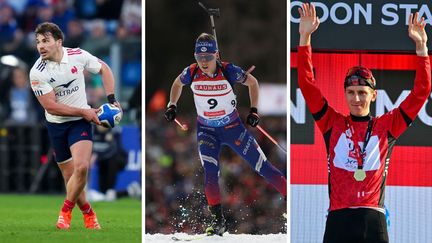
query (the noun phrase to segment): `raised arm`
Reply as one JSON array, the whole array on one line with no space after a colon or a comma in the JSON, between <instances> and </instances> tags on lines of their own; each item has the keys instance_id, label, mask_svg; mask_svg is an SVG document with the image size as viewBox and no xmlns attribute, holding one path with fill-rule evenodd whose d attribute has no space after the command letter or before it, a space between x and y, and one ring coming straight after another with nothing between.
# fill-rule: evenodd
<instances>
[{"instance_id":1,"label":"raised arm","mask_svg":"<svg viewBox=\"0 0 432 243\"><path fill-rule=\"evenodd\" d=\"M336 111L328 105L327 101L316 84L313 69L312 61L311 34L319 27L319 21L316 16L315 7L311 4L304 3L300 9L299 7L300 19L300 25L299 29L300 35L300 42L298 48L298 82L304 98L309 109L322 133L327 132L331 127L335 118Z\"/></svg>"},{"instance_id":2,"label":"raised arm","mask_svg":"<svg viewBox=\"0 0 432 243\"><path fill-rule=\"evenodd\" d=\"M418 13L410 14L409 20L408 35L415 43L417 56L416 61L417 64L414 85L410 93L398 108L388 114L393 117L393 124L390 132L396 138L400 136L413 121L429 96L431 89L431 79L430 60L428 55L427 40L427 36L425 30L425 23L424 18L418 20Z\"/></svg>"},{"instance_id":3,"label":"raised arm","mask_svg":"<svg viewBox=\"0 0 432 243\"><path fill-rule=\"evenodd\" d=\"M410 38L415 42L417 57L417 64L416 75L413 88L411 92L407 98L401 103L400 108L410 119L412 121L417 115L419 111L424 104L430 94L431 88L431 79L430 60L428 55L427 40L427 35L425 29L426 24L424 18L418 19L418 12L413 15L412 13L409 18L409 22L408 33Z\"/></svg>"},{"instance_id":4,"label":"raised arm","mask_svg":"<svg viewBox=\"0 0 432 243\"><path fill-rule=\"evenodd\" d=\"M298 78L299 86L307 104L312 114L318 113L327 103L315 83L315 79L313 71L312 58L312 52L310 44L311 40L311 34L317 29L319 25L319 21L316 15L315 9L314 5L307 3L303 3L301 8L299 8L300 18L300 28L299 26L300 41L298 49Z\"/></svg>"},{"instance_id":5,"label":"raised arm","mask_svg":"<svg viewBox=\"0 0 432 243\"><path fill-rule=\"evenodd\" d=\"M300 19L299 30L300 36L299 45L302 46L306 46L311 44L311 34L316 30L317 30L320 23L318 17L317 19L315 7L313 4L306 3L302 3L302 8L298 8L298 10L300 14Z\"/></svg>"},{"instance_id":6,"label":"raised arm","mask_svg":"<svg viewBox=\"0 0 432 243\"><path fill-rule=\"evenodd\" d=\"M414 15L410 13L409 20L409 24L408 33L410 38L415 42L416 48L416 52L418 56L422 56L424 57L428 56L428 52L427 43L428 38L425 29L426 24L423 16L420 20L418 17L419 13L417 11Z\"/></svg>"}]
</instances>

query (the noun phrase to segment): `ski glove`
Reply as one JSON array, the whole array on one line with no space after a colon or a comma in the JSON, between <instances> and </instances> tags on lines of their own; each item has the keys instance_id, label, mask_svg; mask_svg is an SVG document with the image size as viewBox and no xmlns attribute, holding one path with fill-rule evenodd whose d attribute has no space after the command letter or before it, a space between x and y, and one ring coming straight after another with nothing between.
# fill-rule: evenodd
<instances>
[{"instance_id":1,"label":"ski glove","mask_svg":"<svg viewBox=\"0 0 432 243\"><path fill-rule=\"evenodd\" d=\"M169 122L175 121L174 120L176 117L177 109L176 105L170 105L167 109L164 115L166 120Z\"/></svg>"},{"instance_id":2,"label":"ski glove","mask_svg":"<svg viewBox=\"0 0 432 243\"><path fill-rule=\"evenodd\" d=\"M260 118L258 114L257 113L257 108L251 106L249 114L247 117L246 123L253 127L256 127L258 124L260 120Z\"/></svg>"}]
</instances>

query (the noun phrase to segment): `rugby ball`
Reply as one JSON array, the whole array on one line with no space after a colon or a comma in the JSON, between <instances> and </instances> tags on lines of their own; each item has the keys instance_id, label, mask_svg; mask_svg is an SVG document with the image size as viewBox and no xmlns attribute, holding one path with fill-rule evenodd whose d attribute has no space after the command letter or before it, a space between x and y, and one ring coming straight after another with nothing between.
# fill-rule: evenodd
<instances>
[{"instance_id":1,"label":"rugby ball","mask_svg":"<svg viewBox=\"0 0 432 243\"><path fill-rule=\"evenodd\" d=\"M121 119L122 119L122 113L121 109L112 104L108 103L105 103L99 107L97 114L100 121L104 127L112 128L119 124Z\"/></svg>"}]
</instances>

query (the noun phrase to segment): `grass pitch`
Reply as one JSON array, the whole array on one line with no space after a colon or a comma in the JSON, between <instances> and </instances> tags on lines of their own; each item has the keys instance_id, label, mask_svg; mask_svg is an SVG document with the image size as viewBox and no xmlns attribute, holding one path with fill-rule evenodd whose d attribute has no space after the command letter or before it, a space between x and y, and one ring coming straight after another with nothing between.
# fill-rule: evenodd
<instances>
[{"instance_id":1,"label":"grass pitch","mask_svg":"<svg viewBox=\"0 0 432 243\"><path fill-rule=\"evenodd\" d=\"M9 243L24 243L28 242L37 243L72 243L101 242L105 243L116 242L124 242L126 243L141 242L141 201L133 199L123 199L113 202L95 202L91 204L97 215L102 228L98 231L85 229L81 212L77 206L73 211L71 229L66 231L58 230L55 226L60 208L65 196L39 195L16 195L0 194L0 242Z\"/></svg>"}]
</instances>

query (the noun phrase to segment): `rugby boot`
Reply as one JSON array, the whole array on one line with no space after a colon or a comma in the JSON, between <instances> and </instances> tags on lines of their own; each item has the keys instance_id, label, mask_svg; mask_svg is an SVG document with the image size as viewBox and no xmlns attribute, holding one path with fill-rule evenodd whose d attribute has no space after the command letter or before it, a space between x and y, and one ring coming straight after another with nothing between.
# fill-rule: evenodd
<instances>
[{"instance_id":1,"label":"rugby boot","mask_svg":"<svg viewBox=\"0 0 432 243\"><path fill-rule=\"evenodd\" d=\"M66 230L70 228L71 216L71 211L63 212L61 209L56 226L59 229Z\"/></svg>"},{"instance_id":2,"label":"rugby boot","mask_svg":"<svg viewBox=\"0 0 432 243\"><path fill-rule=\"evenodd\" d=\"M85 214L83 214L84 224L85 224L85 228L90 229L94 229L98 230L102 228L98 222L97 218L96 213L91 214L93 215Z\"/></svg>"}]
</instances>

